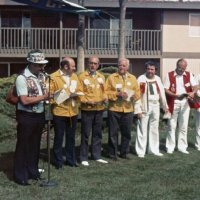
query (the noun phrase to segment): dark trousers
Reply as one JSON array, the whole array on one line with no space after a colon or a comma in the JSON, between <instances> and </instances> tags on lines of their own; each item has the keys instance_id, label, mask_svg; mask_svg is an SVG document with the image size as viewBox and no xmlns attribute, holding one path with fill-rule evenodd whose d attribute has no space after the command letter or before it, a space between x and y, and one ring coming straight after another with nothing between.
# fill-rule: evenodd
<instances>
[{"instance_id":1,"label":"dark trousers","mask_svg":"<svg viewBox=\"0 0 200 200\"><path fill-rule=\"evenodd\" d=\"M76 164L75 147L75 134L77 122L77 115L72 117L55 116L53 117L55 134L53 147L54 159L54 164L58 166L62 166L63 162L62 149L63 141L63 137L65 133L65 148L66 164L72 165Z\"/></svg>"},{"instance_id":2,"label":"dark trousers","mask_svg":"<svg viewBox=\"0 0 200 200\"><path fill-rule=\"evenodd\" d=\"M44 113L39 114L37 113L31 113L23 111L17 111L17 123L18 121L17 130L17 140L14 159L14 178L19 181L26 181L30 177L35 177L39 176L38 168L40 145L42 131L44 127L45 122L45 118Z\"/></svg>"},{"instance_id":3,"label":"dark trousers","mask_svg":"<svg viewBox=\"0 0 200 200\"><path fill-rule=\"evenodd\" d=\"M133 113L128 113L118 112L108 111L109 130L109 137L108 144L109 156L113 158L116 158L118 149L117 150L118 142L118 133L119 129L121 133L121 145L120 154L122 155L126 155L129 151L129 143L131 139L131 130L133 117Z\"/></svg>"},{"instance_id":4,"label":"dark trousers","mask_svg":"<svg viewBox=\"0 0 200 200\"><path fill-rule=\"evenodd\" d=\"M103 118L102 120L103 112L104 111L83 111L82 109L81 114L81 137L80 156L80 161L87 161L88 159L88 143L91 129L92 131L91 151L92 158L95 160L99 159L101 156L101 150L102 130L102 124Z\"/></svg>"}]
</instances>

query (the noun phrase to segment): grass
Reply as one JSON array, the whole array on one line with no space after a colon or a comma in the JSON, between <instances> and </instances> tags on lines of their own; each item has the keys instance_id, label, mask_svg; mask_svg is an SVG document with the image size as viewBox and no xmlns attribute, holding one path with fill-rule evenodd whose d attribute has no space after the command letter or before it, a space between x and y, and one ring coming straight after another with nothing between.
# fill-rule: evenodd
<instances>
[{"instance_id":1,"label":"grass","mask_svg":"<svg viewBox=\"0 0 200 200\"><path fill-rule=\"evenodd\" d=\"M194 133L194 113L191 113L188 137L190 155L185 155L175 151L173 155L169 155L165 153L165 149L166 127L164 123L160 122L160 144L161 152L164 153L164 157L156 157L148 154L144 159L139 159L134 152L135 135L136 133L133 125L132 138L130 152L130 160L126 160L120 159L116 162L110 160L106 158L107 140L107 128L104 129L103 140L103 157L110 162L107 164L100 164L93 161L89 161L90 167L84 167L72 168L64 166L62 170L56 170L52 165L50 172L51 177L50 180L58 184L54 187L40 187L40 182L33 181L31 186L27 187L19 186L13 182L12 176L14 151L16 142L16 126L14 118L15 114L15 107L5 103L5 96L8 89L14 81L15 76L8 78L0 79L0 122L0 199L9 200L99 200L200 200L200 194L199 186L200 180L200 152L194 149L195 136ZM41 157L39 167L46 169L42 176L47 180L48 174L46 147L46 141L43 139L41 147ZM79 155L80 133L80 126L79 124L76 137L76 145L77 155ZM53 131L51 134L51 146L53 141Z\"/></svg>"},{"instance_id":2,"label":"grass","mask_svg":"<svg viewBox=\"0 0 200 200\"><path fill-rule=\"evenodd\" d=\"M109 161L109 164L100 164L89 160L90 166L88 167L79 166L78 168L71 168L65 165L62 170L57 170L51 165L51 180L58 184L54 187L39 187L39 182L32 182L32 185L28 187L17 186L12 179L13 155L16 141L10 139L0 143L0 151L1 155L0 160L0 199L13 200L13 199L26 200L81 200L167 200L200 200L200 194L199 186L200 180L200 153L194 147L194 140L193 117L191 116L188 138L190 155L185 155L176 151L171 155L166 154L164 150L165 142L165 132L166 128L164 124L161 124L161 133L160 137L161 143L161 150L164 154L164 157L157 157L150 155L148 155L143 159L138 158L133 151L135 139L135 131L133 128L131 147L130 160L126 160L120 159L116 162L105 158L107 145L107 130L105 129L103 136L104 146L103 157ZM45 169L43 176L47 179L47 162L41 158L40 163L40 167ZM77 133L77 154L79 151L80 134ZM46 153L46 143L43 141L41 153Z\"/></svg>"}]
</instances>

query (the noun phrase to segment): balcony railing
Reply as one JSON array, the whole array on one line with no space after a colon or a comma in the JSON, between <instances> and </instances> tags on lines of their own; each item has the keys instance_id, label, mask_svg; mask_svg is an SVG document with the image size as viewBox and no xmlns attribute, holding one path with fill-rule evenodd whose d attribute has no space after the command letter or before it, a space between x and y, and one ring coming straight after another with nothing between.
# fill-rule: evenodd
<instances>
[{"instance_id":1,"label":"balcony railing","mask_svg":"<svg viewBox=\"0 0 200 200\"><path fill-rule=\"evenodd\" d=\"M0 28L0 57L12 54L18 55L25 54L32 49L40 49L44 51L48 56L56 57L60 54L67 54L72 56L76 56L77 40L77 29L72 29L66 28L62 29L62 35L59 28ZM157 56L161 55L161 30L133 30L125 33L125 51L127 56L132 56L136 55L143 56ZM118 54L118 48L119 30L101 29L85 29L85 54L90 55L94 54L101 55L106 57L113 56Z\"/></svg>"}]
</instances>

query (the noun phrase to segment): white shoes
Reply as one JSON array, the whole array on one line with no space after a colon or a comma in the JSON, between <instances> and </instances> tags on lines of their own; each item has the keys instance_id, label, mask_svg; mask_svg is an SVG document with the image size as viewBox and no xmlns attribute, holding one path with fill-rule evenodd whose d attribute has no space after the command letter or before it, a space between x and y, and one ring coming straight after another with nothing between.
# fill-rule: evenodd
<instances>
[{"instance_id":1,"label":"white shoes","mask_svg":"<svg viewBox=\"0 0 200 200\"><path fill-rule=\"evenodd\" d=\"M153 155L157 156L161 156L159 157L163 156L163 154L159 152L160 153L156 153Z\"/></svg>"},{"instance_id":2,"label":"white shoes","mask_svg":"<svg viewBox=\"0 0 200 200\"><path fill-rule=\"evenodd\" d=\"M189 154L190 153L186 150L179 150L180 152L185 154Z\"/></svg>"},{"instance_id":3,"label":"white shoes","mask_svg":"<svg viewBox=\"0 0 200 200\"><path fill-rule=\"evenodd\" d=\"M167 150L168 155L169 154L173 154L174 151L172 150Z\"/></svg>"},{"instance_id":4,"label":"white shoes","mask_svg":"<svg viewBox=\"0 0 200 200\"><path fill-rule=\"evenodd\" d=\"M108 161L101 159L96 159L98 160L94 160L100 163L107 164L108 162ZM89 162L87 161L83 161L82 160L81 165L85 166L89 166Z\"/></svg>"},{"instance_id":5,"label":"white shoes","mask_svg":"<svg viewBox=\"0 0 200 200\"><path fill-rule=\"evenodd\" d=\"M144 155L140 154L137 156L140 158L144 158Z\"/></svg>"},{"instance_id":6,"label":"white shoes","mask_svg":"<svg viewBox=\"0 0 200 200\"><path fill-rule=\"evenodd\" d=\"M85 166L89 166L89 165L88 161L83 161L82 160L81 165Z\"/></svg>"},{"instance_id":7,"label":"white shoes","mask_svg":"<svg viewBox=\"0 0 200 200\"><path fill-rule=\"evenodd\" d=\"M100 163L107 164L108 162L108 161L101 159L96 159L98 160L94 160Z\"/></svg>"},{"instance_id":8,"label":"white shoes","mask_svg":"<svg viewBox=\"0 0 200 200\"><path fill-rule=\"evenodd\" d=\"M200 147L196 147L196 150L199 151L200 151Z\"/></svg>"}]
</instances>

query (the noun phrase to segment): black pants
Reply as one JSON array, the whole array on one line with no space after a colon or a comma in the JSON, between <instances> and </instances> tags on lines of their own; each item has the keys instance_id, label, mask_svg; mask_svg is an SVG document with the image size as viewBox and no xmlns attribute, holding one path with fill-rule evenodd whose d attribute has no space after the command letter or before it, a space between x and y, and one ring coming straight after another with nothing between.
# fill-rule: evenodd
<instances>
[{"instance_id":1,"label":"black pants","mask_svg":"<svg viewBox=\"0 0 200 200\"><path fill-rule=\"evenodd\" d=\"M88 159L88 143L91 129L92 131L92 135L91 150L92 158L95 160L100 159L101 155L101 150L102 130L102 124L103 118L102 120L103 112L104 111L83 111L82 109L81 114L81 137L80 156L80 161L87 161Z\"/></svg>"},{"instance_id":2,"label":"black pants","mask_svg":"<svg viewBox=\"0 0 200 200\"><path fill-rule=\"evenodd\" d=\"M108 111L109 130L108 148L109 152L109 156L116 159L118 150L117 148L118 144L118 131L122 132L121 133L121 145L120 154L122 155L126 155L129 151L129 143L131 139L131 130L133 117L133 113L128 113L118 112Z\"/></svg>"},{"instance_id":3,"label":"black pants","mask_svg":"<svg viewBox=\"0 0 200 200\"><path fill-rule=\"evenodd\" d=\"M54 157L54 164L58 166L62 166L63 162L62 151L63 139L64 133L65 135L65 148L66 164L72 165L76 164L75 147L75 135L77 120L77 115L72 117L55 116L53 117L54 123L54 127L55 133L53 149Z\"/></svg>"},{"instance_id":4,"label":"black pants","mask_svg":"<svg viewBox=\"0 0 200 200\"><path fill-rule=\"evenodd\" d=\"M17 111L17 123L18 121L17 130L17 142L15 151L14 164L14 177L16 180L23 181L27 181L29 177L36 177L39 175L38 168L40 145L42 131L44 127L45 122L45 118L44 113L31 113L23 111Z\"/></svg>"}]
</instances>

